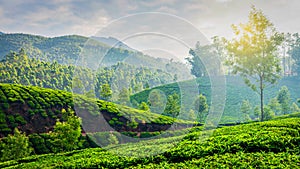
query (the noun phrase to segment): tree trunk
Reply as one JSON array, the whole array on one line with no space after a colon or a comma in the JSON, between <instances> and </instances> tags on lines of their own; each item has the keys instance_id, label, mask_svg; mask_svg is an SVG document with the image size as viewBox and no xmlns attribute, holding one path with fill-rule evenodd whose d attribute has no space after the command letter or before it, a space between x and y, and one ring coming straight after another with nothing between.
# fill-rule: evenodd
<instances>
[{"instance_id":1,"label":"tree trunk","mask_svg":"<svg viewBox=\"0 0 300 169\"><path fill-rule=\"evenodd\" d=\"M261 110L261 121L264 121L264 102L263 98L264 100L263 86L263 79L264 78L260 77L260 102L261 106L260 104Z\"/></svg>"}]
</instances>

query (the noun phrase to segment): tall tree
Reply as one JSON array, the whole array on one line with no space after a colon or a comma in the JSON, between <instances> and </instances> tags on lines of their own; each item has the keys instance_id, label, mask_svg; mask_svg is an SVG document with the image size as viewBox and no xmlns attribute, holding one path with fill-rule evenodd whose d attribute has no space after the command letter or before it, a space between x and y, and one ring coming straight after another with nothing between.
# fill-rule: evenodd
<instances>
[{"instance_id":1,"label":"tall tree","mask_svg":"<svg viewBox=\"0 0 300 169\"><path fill-rule=\"evenodd\" d=\"M234 33L236 37L231 40L226 40L226 45L230 58L227 62L227 64L232 66L234 74L238 74L242 76L245 82L253 91L257 92L260 96L261 121L265 120L264 119L264 90L267 85L272 85L280 78L279 74L281 70L279 60L276 56L276 52L279 46L283 40L282 34L278 33L273 25L263 13L261 10L258 10L253 6L250 12L249 17L249 21L245 24L240 24L239 26L233 25L232 28Z\"/></svg>"},{"instance_id":2,"label":"tall tree","mask_svg":"<svg viewBox=\"0 0 300 169\"><path fill-rule=\"evenodd\" d=\"M122 104L123 105L130 105L130 94L127 88L123 87L118 96L118 103Z\"/></svg>"},{"instance_id":3,"label":"tall tree","mask_svg":"<svg viewBox=\"0 0 300 169\"><path fill-rule=\"evenodd\" d=\"M107 100L107 101L110 100L111 96L112 98L112 91L110 85L107 83L100 86L100 93L99 91L100 95L100 99Z\"/></svg>"},{"instance_id":4,"label":"tall tree","mask_svg":"<svg viewBox=\"0 0 300 169\"><path fill-rule=\"evenodd\" d=\"M268 105L275 114L275 115L279 115L280 114L282 109L281 110L281 105L278 100L277 98L272 98L272 100L271 98L268 104Z\"/></svg>"},{"instance_id":5,"label":"tall tree","mask_svg":"<svg viewBox=\"0 0 300 169\"><path fill-rule=\"evenodd\" d=\"M168 96L166 106L164 112L164 114L168 115L174 118L178 116L180 112L180 99L178 95L179 94L174 93L174 94Z\"/></svg>"},{"instance_id":6,"label":"tall tree","mask_svg":"<svg viewBox=\"0 0 300 169\"><path fill-rule=\"evenodd\" d=\"M194 103L195 109L195 110L199 111L197 113L197 117L199 121L199 122L203 122L208 112L209 106L208 106L206 97L204 95L200 94L197 99L196 99Z\"/></svg>"},{"instance_id":7,"label":"tall tree","mask_svg":"<svg viewBox=\"0 0 300 169\"><path fill-rule=\"evenodd\" d=\"M203 50L200 45L200 42L197 42L195 49L190 49L189 51L189 55L190 53L191 57L185 58L191 65L192 66L191 70L191 74L192 74L197 77L199 77L206 76L207 74L206 68L201 59L202 58L203 60Z\"/></svg>"},{"instance_id":8,"label":"tall tree","mask_svg":"<svg viewBox=\"0 0 300 169\"><path fill-rule=\"evenodd\" d=\"M294 62L292 69L297 73L297 76L300 76L300 37L298 33L296 33L292 35L291 51L290 49L289 53Z\"/></svg>"},{"instance_id":9,"label":"tall tree","mask_svg":"<svg viewBox=\"0 0 300 169\"><path fill-rule=\"evenodd\" d=\"M241 111L243 116L242 119L244 121L248 121L252 118L250 118L251 109L251 105L249 101L250 100L243 100L241 106Z\"/></svg>"},{"instance_id":10,"label":"tall tree","mask_svg":"<svg viewBox=\"0 0 300 169\"><path fill-rule=\"evenodd\" d=\"M290 97L290 93L287 87L286 86L282 86L277 95L277 99L281 106L282 113L284 114L288 114L290 111L290 102L291 98Z\"/></svg>"}]
</instances>

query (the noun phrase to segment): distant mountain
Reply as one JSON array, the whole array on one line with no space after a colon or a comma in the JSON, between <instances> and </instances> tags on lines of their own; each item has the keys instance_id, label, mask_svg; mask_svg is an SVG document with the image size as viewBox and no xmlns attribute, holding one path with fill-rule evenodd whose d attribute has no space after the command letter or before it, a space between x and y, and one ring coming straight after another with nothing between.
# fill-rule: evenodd
<instances>
[{"instance_id":1,"label":"distant mountain","mask_svg":"<svg viewBox=\"0 0 300 169\"><path fill-rule=\"evenodd\" d=\"M177 76L178 80L185 80L190 78L189 74L190 70L183 63L175 62L170 62L168 59L156 58L135 50L113 37L95 37L91 38L75 35L69 35L51 38L42 36L18 33L12 34L2 34L0 37L0 61L11 51L14 51L18 52L21 48L25 49L26 54L31 58L37 58L35 59L51 62L56 61L60 64L74 64L83 66L87 66L90 68L97 68L101 63L101 66L110 66L123 61L136 66L143 66L162 70ZM86 60L78 59L84 56L90 57ZM78 61L82 61L82 63L78 63Z\"/></svg>"},{"instance_id":2,"label":"distant mountain","mask_svg":"<svg viewBox=\"0 0 300 169\"><path fill-rule=\"evenodd\" d=\"M136 50L130 47L124 43L115 38L111 37L100 37L92 36L91 38L98 41L103 43L107 45L112 47L125 49L131 51L136 51Z\"/></svg>"},{"instance_id":3,"label":"distant mountain","mask_svg":"<svg viewBox=\"0 0 300 169\"><path fill-rule=\"evenodd\" d=\"M153 61L155 66L158 62L153 57L147 56L140 52L134 50L123 43L116 39L111 37L107 38L92 38L92 41L87 37L75 35L70 35L50 38L46 37L28 34L16 33L14 34L3 34L0 38L0 60L11 51L18 51L22 48L25 50L29 57L37 58L41 60L45 60L51 62L55 60L59 63L63 63L74 64L85 49L86 50L91 51L88 56L90 57L89 60L96 61L102 60L104 65L110 65L122 61L128 57L136 57L144 59ZM99 58L102 56L104 58Z\"/></svg>"},{"instance_id":4,"label":"distant mountain","mask_svg":"<svg viewBox=\"0 0 300 169\"><path fill-rule=\"evenodd\" d=\"M4 33L0 31L0 35L3 35Z\"/></svg>"}]
</instances>

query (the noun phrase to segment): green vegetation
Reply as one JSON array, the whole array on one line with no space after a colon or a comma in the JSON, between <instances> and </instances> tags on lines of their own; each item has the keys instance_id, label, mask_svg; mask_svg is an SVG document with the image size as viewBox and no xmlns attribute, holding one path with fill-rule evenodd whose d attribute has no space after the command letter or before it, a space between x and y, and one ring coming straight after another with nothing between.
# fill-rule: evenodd
<instances>
[{"instance_id":1,"label":"green vegetation","mask_svg":"<svg viewBox=\"0 0 300 169\"><path fill-rule=\"evenodd\" d=\"M145 67L159 69L172 75L172 81L174 76L180 80L192 78L189 76L189 71L184 63L174 62L166 59L156 58L146 55L138 51L127 49L113 47L108 44L102 43L101 39L97 41L98 38L91 38L75 35L70 35L50 38L46 37L27 34L0 34L0 60L5 59L5 56L12 51L19 51L24 48L29 58L34 58L34 59L52 63L57 62L58 64L77 65L83 52L89 52L89 59L93 62L88 67L95 63L99 63L96 68L100 66L99 59L101 60L101 67L105 67L117 64L119 62L124 62L128 61L131 65L135 65L138 67ZM78 65L81 66L88 66L86 65Z\"/></svg>"},{"instance_id":2,"label":"green vegetation","mask_svg":"<svg viewBox=\"0 0 300 169\"><path fill-rule=\"evenodd\" d=\"M11 133L16 126L22 131L28 134L35 133L45 133L51 131L56 122L57 119L65 121L63 114L60 111L64 109L68 110L69 107L79 113L79 117L85 116L85 118L82 122L92 126L100 126L97 120L90 122L84 121L87 119L96 119L101 116L101 114L105 113L105 120L118 129L122 129L128 123L134 126L138 123L154 124L161 125L169 125L174 123L174 120L170 117L152 113L149 111L139 110L105 101L86 97L82 95L72 95L71 93L63 91L37 87L33 86L27 86L8 84L0 84L1 99L0 116L0 123L1 137L6 136ZM192 122L180 120L176 120L175 122L185 124L192 124ZM60 124L64 127L64 123L57 122ZM134 130L129 128L129 131Z\"/></svg>"},{"instance_id":3,"label":"green vegetation","mask_svg":"<svg viewBox=\"0 0 300 169\"><path fill-rule=\"evenodd\" d=\"M198 41L193 49L189 50L189 57L185 60L191 65L189 71L186 64L166 59L151 57L133 49L114 38L95 37L91 38L74 35L50 38L24 34L0 34L0 168L298 168L300 164L300 90L299 86L300 64L300 39L298 33L290 34L279 33L263 12L252 6L247 24L232 25L235 36L231 41L224 38L212 37L213 44L201 46ZM224 113L220 104L211 102L223 92L227 93ZM224 72L226 76L226 89L221 83L210 85ZM213 119L219 119L215 113L224 114L219 125ZM192 80L189 72L197 78ZM111 47L115 43L119 47Z\"/></svg>"},{"instance_id":4,"label":"green vegetation","mask_svg":"<svg viewBox=\"0 0 300 169\"><path fill-rule=\"evenodd\" d=\"M299 133L300 125L299 121L300 113L282 117L275 120L239 125L231 127L223 127L215 130L211 136L209 135L210 131L201 131L200 127L191 129L189 134L185 135L133 143L117 146L111 146L108 151L98 148L73 151L65 153L34 156L0 163L1 168L9 167L16 168L32 168L38 166L44 168L56 167L65 168L163 168L229 168L233 167L252 168L263 167L296 168L299 166L300 156L299 146L300 140ZM150 154L155 154L152 156L146 156ZM205 137L206 132L209 137ZM131 155L129 156L121 156L123 155Z\"/></svg>"},{"instance_id":5,"label":"green vegetation","mask_svg":"<svg viewBox=\"0 0 300 169\"><path fill-rule=\"evenodd\" d=\"M235 37L234 39L226 41L226 45L229 55L227 62L233 69L233 74L239 74L244 80L247 86L260 95L261 118L260 119L262 122L264 119L264 91L267 85L273 85L280 78L279 74L281 70L280 69L280 62L277 56L277 52L279 45L283 42L283 37L278 33L273 25L263 13L261 10L258 10L253 6L250 12L249 17L249 21L245 24L240 24L239 27L235 25L232 26Z\"/></svg>"},{"instance_id":6,"label":"green vegetation","mask_svg":"<svg viewBox=\"0 0 300 169\"><path fill-rule=\"evenodd\" d=\"M25 157L31 154L32 150L32 149L29 144L29 140L27 136L26 135L21 133L16 127L14 130L14 134L4 138L0 140L0 149L1 147L0 156L0 161L5 161L13 159L17 159L20 158Z\"/></svg>"},{"instance_id":7,"label":"green vegetation","mask_svg":"<svg viewBox=\"0 0 300 169\"><path fill-rule=\"evenodd\" d=\"M81 135L81 123L79 118L74 115L74 112L68 112L64 109L62 110L62 114L63 118L65 116L66 118L64 122L57 121L54 127L54 130L50 134L52 138L53 144L55 148L54 152L70 151L71 150L77 149L79 146L79 139Z\"/></svg>"},{"instance_id":8,"label":"green vegetation","mask_svg":"<svg viewBox=\"0 0 300 169\"><path fill-rule=\"evenodd\" d=\"M257 115L261 115L259 112L256 116L254 110L256 106L260 104L259 97L256 93L252 92L243 82L242 78L238 77L226 76L226 98L225 109L220 123L240 122L242 114L240 110L241 106L242 100L248 100L253 108L250 114L251 119L258 119ZM291 103L296 102L300 96L299 79L296 77L284 77L278 81L278 83L273 86L266 87L265 92L265 98L264 98L266 102L273 98L276 98L278 93L282 86L287 86L291 94ZM178 83L173 83L152 88L133 95L130 97L132 103L137 102L135 103L148 102L151 98L153 96L153 92L158 93L162 93L167 96L176 93L181 97L180 87L179 87ZM200 93L206 96L208 105L210 106L211 97L210 99L211 86L208 77L201 77L196 80L198 87ZM180 82L180 86L192 86L193 81L186 81L184 82ZM164 107L165 103L163 100L159 102L164 104L159 107ZM189 109L187 109L185 114L189 115ZM193 103L195 100L189 100L188 103ZM280 115L282 111L279 111L276 115ZM163 98L162 96L159 98Z\"/></svg>"},{"instance_id":9,"label":"green vegetation","mask_svg":"<svg viewBox=\"0 0 300 169\"><path fill-rule=\"evenodd\" d=\"M243 100L242 103L241 107L242 119L243 122L246 122L251 120L250 116L251 110L251 105L249 101L247 100Z\"/></svg>"},{"instance_id":10,"label":"green vegetation","mask_svg":"<svg viewBox=\"0 0 300 169\"><path fill-rule=\"evenodd\" d=\"M12 52L5 56L5 59L0 62L0 83L7 83L29 85L75 92L76 93L90 95L96 95L97 98L105 99L109 99L111 98L117 100L117 94L125 87L133 93L143 90L145 86L152 87L162 84L173 82L173 78L171 74L165 72L159 69L151 69L144 67L137 67L124 63L117 63L109 67L104 67L100 68L95 72L89 69L82 67L76 67L72 65L61 65L55 61L52 63L29 58L24 50L22 48L18 53Z\"/></svg>"},{"instance_id":11,"label":"green vegetation","mask_svg":"<svg viewBox=\"0 0 300 169\"><path fill-rule=\"evenodd\" d=\"M199 112L197 112L198 120L200 122L204 122L206 118L207 114L209 110L209 106L208 106L206 97L204 95L200 94L197 99L196 99L194 103L195 109L195 110Z\"/></svg>"},{"instance_id":12,"label":"green vegetation","mask_svg":"<svg viewBox=\"0 0 300 169\"><path fill-rule=\"evenodd\" d=\"M283 113L284 114L288 114L290 111L290 94L288 88L285 86L283 86L278 93L277 96L278 103L281 105L281 110Z\"/></svg>"}]
</instances>

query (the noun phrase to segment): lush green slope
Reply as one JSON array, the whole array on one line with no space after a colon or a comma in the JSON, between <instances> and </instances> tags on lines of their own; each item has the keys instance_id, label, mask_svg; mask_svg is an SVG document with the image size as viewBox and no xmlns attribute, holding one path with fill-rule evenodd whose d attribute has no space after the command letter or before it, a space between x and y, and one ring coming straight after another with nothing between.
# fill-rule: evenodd
<instances>
[{"instance_id":1,"label":"lush green slope","mask_svg":"<svg viewBox=\"0 0 300 169\"><path fill-rule=\"evenodd\" d=\"M1 168L11 167L12 168L109 168L274 168L297 168L300 164L300 114L294 114L293 117L287 117L280 119L263 122L259 122L216 129L211 136L210 131L205 131L201 132L199 128L192 129L190 134L179 136L148 141L144 141L137 143L126 144L122 146L113 146L107 151L100 148L88 149L58 154L53 154L34 156L0 163ZM147 155L154 153L151 157ZM131 156L123 156L121 155L130 155Z\"/></svg>"},{"instance_id":2,"label":"lush green slope","mask_svg":"<svg viewBox=\"0 0 300 169\"><path fill-rule=\"evenodd\" d=\"M15 127L17 127L28 134L33 133L40 133L47 132L52 129L57 119L61 119L61 110L69 108L75 109L78 116L82 117L82 121L86 128L87 132L92 132L103 131L100 125L102 114L108 125L109 124L118 131L155 131L166 130L174 121L172 118L135 109L100 100L93 99L80 95L74 95L68 92L37 87L7 84L0 83L0 138L12 132ZM187 123L184 121L176 120L179 123Z\"/></svg>"},{"instance_id":3,"label":"lush green slope","mask_svg":"<svg viewBox=\"0 0 300 169\"><path fill-rule=\"evenodd\" d=\"M241 114L240 111L240 107L243 100L249 100L252 106L253 107L259 104L259 95L251 90L250 88L246 86L241 78L237 77L226 77L226 101L225 108L221 122L224 123L232 122L236 122L240 121ZM291 95L291 103L296 101L300 96L300 88L299 86L300 82L299 78L295 77L285 77L279 81L275 86L265 88L265 103L267 104L270 98L276 97L277 93L283 85L287 86L290 91ZM173 93L178 93L180 96L180 88L178 83L169 84L160 86L147 90L138 93L131 96L131 101L139 103L143 102L147 102L148 97L150 92L155 89L160 90L166 95L169 95ZM211 87L210 83L209 78L204 77L202 78L198 78L197 81L199 92L203 94L207 97L209 104L211 99L210 100ZM186 87L191 86L195 81L188 81L184 82L180 82L180 85ZM190 104L194 102L194 100L190 100Z\"/></svg>"}]
</instances>

